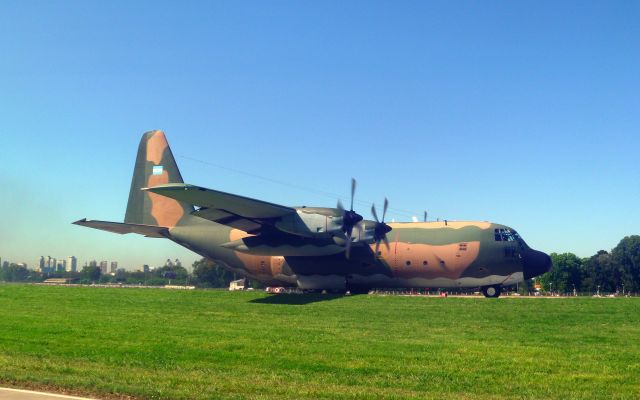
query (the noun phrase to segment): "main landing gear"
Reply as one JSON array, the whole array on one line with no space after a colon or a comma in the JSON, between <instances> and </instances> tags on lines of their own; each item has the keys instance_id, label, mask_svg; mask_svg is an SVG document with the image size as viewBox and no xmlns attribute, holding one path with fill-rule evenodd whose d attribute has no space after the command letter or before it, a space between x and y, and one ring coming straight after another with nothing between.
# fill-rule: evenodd
<instances>
[{"instance_id":1,"label":"main landing gear","mask_svg":"<svg viewBox=\"0 0 640 400\"><path fill-rule=\"evenodd\" d=\"M495 285L491 286L486 286L481 288L481 290L484 296L488 298L496 298L500 296L501 292L501 285Z\"/></svg>"}]
</instances>

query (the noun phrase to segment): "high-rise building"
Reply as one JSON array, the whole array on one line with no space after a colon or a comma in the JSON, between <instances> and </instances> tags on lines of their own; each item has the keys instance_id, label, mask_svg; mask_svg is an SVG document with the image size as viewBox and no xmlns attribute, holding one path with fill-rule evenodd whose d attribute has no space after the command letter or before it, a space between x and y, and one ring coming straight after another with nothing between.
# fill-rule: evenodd
<instances>
[{"instance_id":1,"label":"high-rise building","mask_svg":"<svg viewBox=\"0 0 640 400\"><path fill-rule=\"evenodd\" d=\"M112 261L110 267L110 272L113 274L115 274L118 268L118 262L116 261Z\"/></svg>"},{"instance_id":2,"label":"high-rise building","mask_svg":"<svg viewBox=\"0 0 640 400\"><path fill-rule=\"evenodd\" d=\"M100 266L101 273L103 274L103 275L108 273L108 262L106 261L101 261L99 266Z\"/></svg>"},{"instance_id":3,"label":"high-rise building","mask_svg":"<svg viewBox=\"0 0 640 400\"><path fill-rule=\"evenodd\" d=\"M42 256L41 255L39 262L39 268L40 272L45 272L45 258Z\"/></svg>"},{"instance_id":4,"label":"high-rise building","mask_svg":"<svg viewBox=\"0 0 640 400\"><path fill-rule=\"evenodd\" d=\"M144 273L148 273L150 272L150 268L149 265L145 264L143 266L143 271Z\"/></svg>"},{"instance_id":5,"label":"high-rise building","mask_svg":"<svg viewBox=\"0 0 640 400\"><path fill-rule=\"evenodd\" d=\"M177 258L176 258L174 263L176 267L182 267L181 261Z\"/></svg>"},{"instance_id":6,"label":"high-rise building","mask_svg":"<svg viewBox=\"0 0 640 400\"><path fill-rule=\"evenodd\" d=\"M93 260L89 262L89 267L97 267L98 265L96 260Z\"/></svg>"},{"instance_id":7,"label":"high-rise building","mask_svg":"<svg viewBox=\"0 0 640 400\"><path fill-rule=\"evenodd\" d=\"M74 256L70 256L67 258L66 267L66 271L69 272L77 272L77 258Z\"/></svg>"},{"instance_id":8,"label":"high-rise building","mask_svg":"<svg viewBox=\"0 0 640 400\"><path fill-rule=\"evenodd\" d=\"M54 260L51 256L47 256L46 262L45 265L45 271L42 271L48 273L49 273L54 271L55 267L55 258Z\"/></svg>"}]
</instances>

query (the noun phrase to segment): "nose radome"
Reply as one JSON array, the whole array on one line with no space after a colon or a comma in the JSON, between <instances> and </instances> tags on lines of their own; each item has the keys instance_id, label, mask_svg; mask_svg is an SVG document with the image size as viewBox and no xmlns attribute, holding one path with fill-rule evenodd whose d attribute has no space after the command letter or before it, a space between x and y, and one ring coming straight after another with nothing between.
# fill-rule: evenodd
<instances>
[{"instance_id":1,"label":"nose radome","mask_svg":"<svg viewBox=\"0 0 640 400\"><path fill-rule=\"evenodd\" d=\"M524 279L530 279L537 276L541 275L547 272L551 269L551 260L550 256L543 252L531 249L529 249L524 253L523 265L523 269Z\"/></svg>"}]
</instances>

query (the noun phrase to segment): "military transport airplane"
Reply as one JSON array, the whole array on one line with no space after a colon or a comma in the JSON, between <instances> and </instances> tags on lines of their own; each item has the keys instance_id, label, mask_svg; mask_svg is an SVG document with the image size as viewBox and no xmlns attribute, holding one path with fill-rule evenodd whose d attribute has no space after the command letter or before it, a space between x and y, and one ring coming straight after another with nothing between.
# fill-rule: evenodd
<instances>
[{"instance_id":1,"label":"military transport airplane","mask_svg":"<svg viewBox=\"0 0 640 400\"><path fill-rule=\"evenodd\" d=\"M73 223L120 234L135 233L150 237L170 239L229 270L272 286L292 286L307 290L362 293L374 288L426 288L479 287L486 297L499 297L502 288L542 274L551 268L551 260L547 254L531 249L515 230L503 225L487 222L460 222L456 221L391 223L383 222L389 203L385 200L382 217L379 221L375 206L371 209L374 220L366 220L352 209L356 182L352 180L351 207L347 210L339 202L336 208L312 207L289 207L184 183L163 131L151 131L144 134L139 145L124 223L82 219Z\"/></svg>"}]
</instances>

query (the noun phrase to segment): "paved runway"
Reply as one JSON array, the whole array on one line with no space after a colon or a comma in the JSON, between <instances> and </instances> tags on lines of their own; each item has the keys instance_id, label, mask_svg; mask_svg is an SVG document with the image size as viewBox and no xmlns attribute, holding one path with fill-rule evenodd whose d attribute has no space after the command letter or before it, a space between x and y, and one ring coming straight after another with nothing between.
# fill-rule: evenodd
<instances>
[{"instance_id":1,"label":"paved runway","mask_svg":"<svg viewBox=\"0 0 640 400\"><path fill-rule=\"evenodd\" d=\"M60 399L75 400L96 400L83 397L72 396L66 395L49 393L26 390L7 388L0 388L0 400L56 400Z\"/></svg>"}]
</instances>

